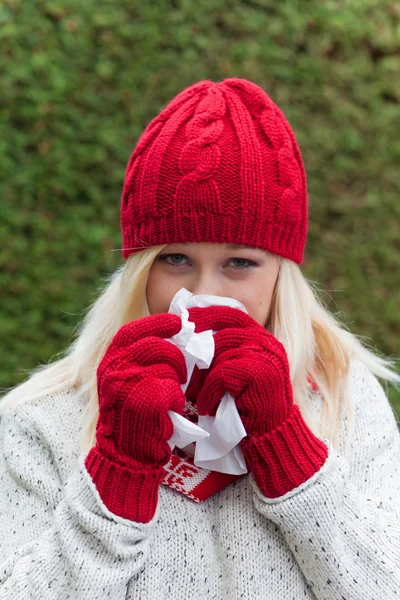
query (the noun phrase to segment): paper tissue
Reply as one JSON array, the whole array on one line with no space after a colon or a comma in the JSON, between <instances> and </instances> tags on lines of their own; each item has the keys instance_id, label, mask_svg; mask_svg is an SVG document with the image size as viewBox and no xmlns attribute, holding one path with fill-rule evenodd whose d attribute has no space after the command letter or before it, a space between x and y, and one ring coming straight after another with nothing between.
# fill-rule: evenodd
<instances>
[{"instance_id":1,"label":"paper tissue","mask_svg":"<svg viewBox=\"0 0 400 600\"><path fill-rule=\"evenodd\" d=\"M224 473L240 475L248 472L239 442L247 435L232 396L227 393L222 398L215 417L199 415L198 426L174 411L168 413L174 426L174 432L168 443L172 449L176 446L184 448L195 441L194 464L200 467ZM214 344L213 331L209 330L198 334L194 333L195 323L189 321L188 309L194 307L205 307L213 305L221 305L234 307L248 313L243 304L231 298L208 295L193 295L183 287L172 299L169 311L181 317L182 321L182 327L180 332L168 340L180 348L186 360L188 379L181 389L185 392L189 384L195 365L200 369L208 368L212 361L214 354Z\"/></svg>"}]
</instances>

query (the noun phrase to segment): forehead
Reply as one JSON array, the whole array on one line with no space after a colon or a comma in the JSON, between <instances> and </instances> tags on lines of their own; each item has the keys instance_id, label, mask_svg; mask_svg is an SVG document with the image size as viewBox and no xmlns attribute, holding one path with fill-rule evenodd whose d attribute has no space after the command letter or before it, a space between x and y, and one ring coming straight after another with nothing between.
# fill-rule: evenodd
<instances>
[{"instance_id":1,"label":"forehead","mask_svg":"<svg viewBox=\"0 0 400 600\"><path fill-rule=\"evenodd\" d=\"M251 247L244 245L242 245L230 243L226 246L230 249L247 249L251 248Z\"/></svg>"},{"instance_id":2,"label":"forehead","mask_svg":"<svg viewBox=\"0 0 400 600\"><path fill-rule=\"evenodd\" d=\"M229 243L225 245L229 249L257 249L246 245L237 244L231 243ZM181 242L180 245L194 245L190 242Z\"/></svg>"}]
</instances>

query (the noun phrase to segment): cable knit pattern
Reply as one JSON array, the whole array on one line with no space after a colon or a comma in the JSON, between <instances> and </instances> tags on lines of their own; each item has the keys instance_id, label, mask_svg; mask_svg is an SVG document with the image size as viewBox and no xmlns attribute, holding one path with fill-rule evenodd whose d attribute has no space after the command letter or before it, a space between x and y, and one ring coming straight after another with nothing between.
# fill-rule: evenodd
<instances>
[{"instance_id":1,"label":"cable knit pattern","mask_svg":"<svg viewBox=\"0 0 400 600\"><path fill-rule=\"evenodd\" d=\"M179 93L144 130L128 162L121 202L121 219L124 258L149 246L177 242L211 242L244 244L265 249L301 264L306 243L308 214L306 176L301 154L292 129L282 111L260 87L244 79L230 78L217 83L207 80L196 83Z\"/></svg>"},{"instance_id":2,"label":"cable knit pattern","mask_svg":"<svg viewBox=\"0 0 400 600\"><path fill-rule=\"evenodd\" d=\"M327 462L309 481L285 496L271 500L261 493L251 474L239 479L202 503L198 504L166 486L161 486L157 513L150 523L142 524L115 516L103 504L84 467L84 457L79 457L79 434L85 403L73 390L26 403L6 411L0 422L0 511L1 517L0 574L0 600L72 600L201 599L264 600L268 598L294 600L393 600L400 595L400 513L399 509L400 473L399 469L400 437L394 415L381 385L362 363L353 360L350 372L350 390L355 409L355 436L347 458L330 447ZM318 414L322 403L319 394L313 393L310 400ZM341 436L342 449L348 423L344 418Z\"/></svg>"},{"instance_id":3,"label":"cable knit pattern","mask_svg":"<svg viewBox=\"0 0 400 600\"><path fill-rule=\"evenodd\" d=\"M173 426L167 412L171 410L181 413L186 402L181 387L187 380L187 368L182 352L166 339L175 335L181 330L181 320L177 315L162 313L141 318L123 325L113 338L102 359L97 370L97 385L99 401L99 417L96 429L96 445L90 451L85 461L85 465L104 503L114 514L139 522L146 523L152 519L156 510L158 498L158 489L165 474L162 467L170 460L171 450L168 442L173 432Z\"/></svg>"},{"instance_id":4,"label":"cable knit pattern","mask_svg":"<svg viewBox=\"0 0 400 600\"><path fill-rule=\"evenodd\" d=\"M176 211L184 214L188 212L187 199L190 198L191 207L201 214L221 213L220 192L214 176L220 164L221 152L218 142L224 127L222 120L226 110L224 98L218 88L213 88L210 92L198 105L193 117L186 126L186 136L188 141L183 147L179 160L179 167L183 176L178 185L175 193ZM184 238L185 232L179 230L179 234ZM196 237L202 236L200 232L195 231ZM178 228L183 223L178 220ZM213 222L210 218L209 222L211 226ZM213 235L212 230L209 235Z\"/></svg>"}]
</instances>

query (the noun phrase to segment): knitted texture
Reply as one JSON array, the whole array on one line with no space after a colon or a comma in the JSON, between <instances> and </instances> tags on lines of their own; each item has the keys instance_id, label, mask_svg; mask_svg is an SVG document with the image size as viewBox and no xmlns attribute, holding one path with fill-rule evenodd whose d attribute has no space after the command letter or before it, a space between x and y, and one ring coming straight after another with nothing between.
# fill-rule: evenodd
<instances>
[{"instance_id":1,"label":"knitted texture","mask_svg":"<svg viewBox=\"0 0 400 600\"><path fill-rule=\"evenodd\" d=\"M214 335L215 347L214 359L197 400L198 413L202 415L215 415L221 399L226 391L233 396L247 434L241 445L248 469L252 472L261 491L266 497L273 498L283 495L305 482L320 469L326 460L328 453L326 445L314 435L303 419L298 407L294 405L289 364L285 348L275 337L248 315L231 307L213 306L189 311L190 317L196 324L196 332L210 328L217 331Z\"/></svg>"},{"instance_id":2,"label":"knitted texture","mask_svg":"<svg viewBox=\"0 0 400 600\"><path fill-rule=\"evenodd\" d=\"M281 110L259 86L245 79L231 78L217 83L207 80L198 82L180 92L148 125L141 136L127 166L121 202L121 221L124 258L149 246L182 242L209 242L242 244L263 249L290 259L298 264L302 264L307 234L308 213L306 175L300 151L292 128Z\"/></svg>"},{"instance_id":3,"label":"knitted texture","mask_svg":"<svg viewBox=\"0 0 400 600\"><path fill-rule=\"evenodd\" d=\"M197 503L205 501L242 476L223 473L194 465L195 442L182 449L176 446L173 450L168 464L164 466L165 475L161 483L184 495ZM193 423L198 424L197 398L200 392L208 369L200 369L195 365L188 387L185 392L185 405L182 415Z\"/></svg>"},{"instance_id":4,"label":"knitted texture","mask_svg":"<svg viewBox=\"0 0 400 600\"><path fill-rule=\"evenodd\" d=\"M203 502L229 485L244 475L231 475L198 467L194 463L195 443L182 449L177 447L173 449L169 463L164 466L165 474L161 483L183 494L195 502ZM208 369L201 370L195 367L188 387L185 392L186 402L182 415L193 423L198 423L197 398L203 386ZM310 390L317 391L317 386L309 374L306 378ZM299 443L302 443L301 436L301 430L298 434Z\"/></svg>"},{"instance_id":5,"label":"knitted texture","mask_svg":"<svg viewBox=\"0 0 400 600\"><path fill-rule=\"evenodd\" d=\"M160 485L158 514L151 522L143 524L118 518L108 511L87 474L79 457L80 432L84 422L88 398L74 389L61 390L7 409L0 420L0 513L1 517L0 570L0 596L2 600L187 600L257 600L262 599L281 600L393 600L398 598L400 585L400 437L396 420L382 386L362 363L354 362L349 371L349 392L355 411L355 432L347 458L331 449L327 462L317 475L292 493L271 501L260 494L251 474L238 479L204 502L197 503L167 486ZM310 391L310 406L318 420L324 403L319 393ZM347 411L344 407L339 449L345 446Z\"/></svg>"},{"instance_id":6,"label":"knitted texture","mask_svg":"<svg viewBox=\"0 0 400 600\"><path fill-rule=\"evenodd\" d=\"M133 321L120 328L108 348L97 370L97 381L99 404L99 416L96 432L96 444L86 458L85 465L105 505L115 514L142 523L148 522L154 515L157 506L159 486L164 476L163 466L170 460L171 449L167 443L173 432L173 425L167 413L168 409L182 414L186 399L180 387L188 379L185 360L181 351L165 339L177 334L181 328L181 319L176 315L162 313Z\"/></svg>"}]
</instances>

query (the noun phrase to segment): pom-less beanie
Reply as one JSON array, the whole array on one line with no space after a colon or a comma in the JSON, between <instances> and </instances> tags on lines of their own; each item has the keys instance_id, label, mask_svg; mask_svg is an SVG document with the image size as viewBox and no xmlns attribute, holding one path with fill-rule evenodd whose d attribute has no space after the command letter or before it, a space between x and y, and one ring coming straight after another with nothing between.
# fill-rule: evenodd
<instances>
[{"instance_id":1,"label":"pom-less beanie","mask_svg":"<svg viewBox=\"0 0 400 600\"><path fill-rule=\"evenodd\" d=\"M122 254L124 258L150 246L183 242L208 242L241 244L266 250L302 264L306 240L308 215L306 175L300 151L292 129L284 114L263 89L248 80L231 78L216 83L208 80L198 82L180 92L148 125L140 137L127 165L121 203L121 221L123 240Z\"/></svg>"}]
</instances>

